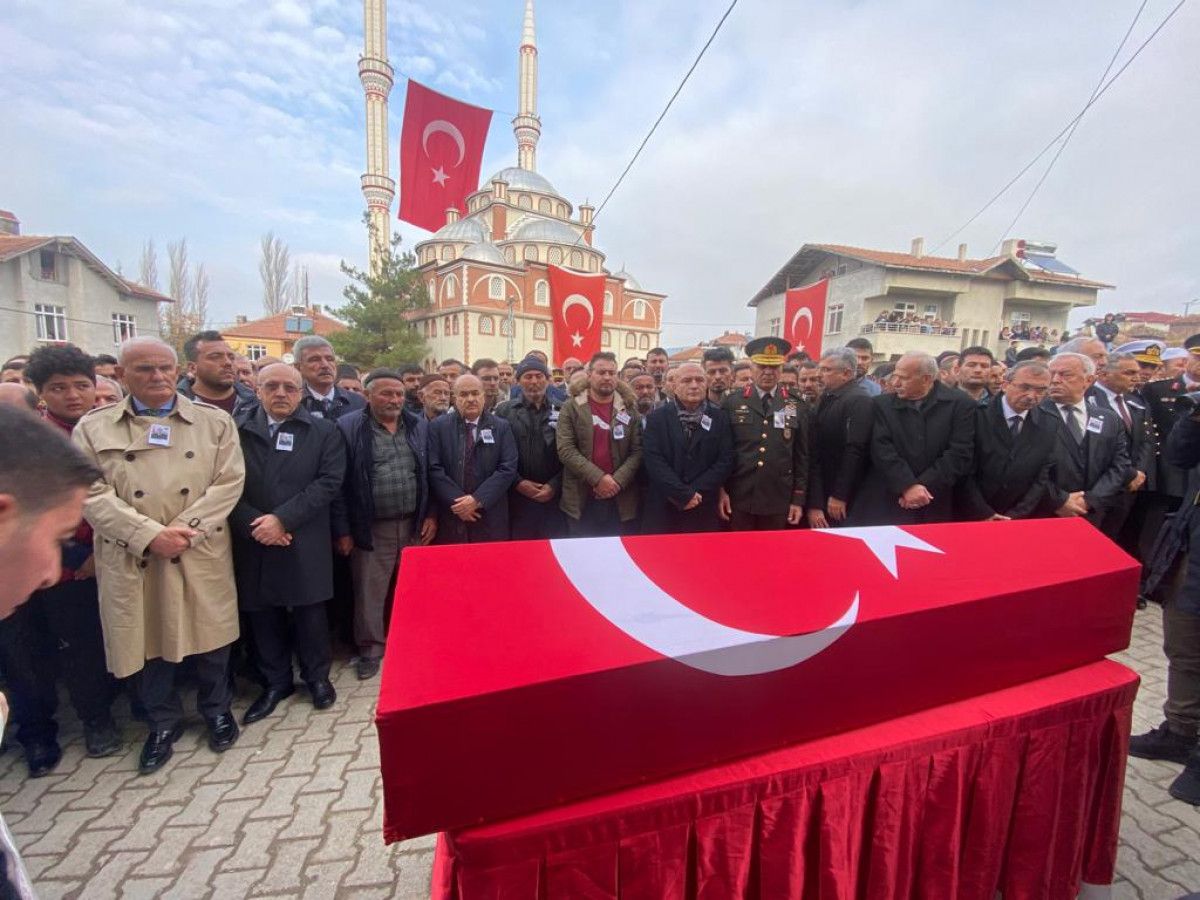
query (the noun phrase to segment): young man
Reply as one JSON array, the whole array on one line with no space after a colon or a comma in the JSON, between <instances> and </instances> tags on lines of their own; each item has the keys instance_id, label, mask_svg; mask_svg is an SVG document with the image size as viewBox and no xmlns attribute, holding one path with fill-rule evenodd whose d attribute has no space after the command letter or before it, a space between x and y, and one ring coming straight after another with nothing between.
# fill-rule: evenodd
<instances>
[{"instance_id":1,"label":"young man","mask_svg":"<svg viewBox=\"0 0 1200 900\"><path fill-rule=\"evenodd\" d=\"M237 356L217 331L202 331L187 339L184 344L184 352L189 376L178 384L180 394L192 400L199 400L221 409L232 416L257 403L254 391L238 381L236 364Z\"/></svg>"},{"instance_id":2,"label":"young man","mask_svg":"<svg viewBox=\"0 0 1200 900\"><path fill-rule=\"evenodd\" d=\"M730 390L734 363L732 351L725 347L716 347L705 350L702 360L702 365L708 381L707 398L710 402L719 405Z\"/></svg>"}]
</instances>

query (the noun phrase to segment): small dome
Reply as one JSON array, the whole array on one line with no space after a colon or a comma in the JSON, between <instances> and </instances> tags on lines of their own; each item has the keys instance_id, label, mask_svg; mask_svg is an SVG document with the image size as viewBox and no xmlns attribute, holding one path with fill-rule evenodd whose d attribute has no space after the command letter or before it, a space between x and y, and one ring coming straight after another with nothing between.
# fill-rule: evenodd
<instances>
[{"instance_id":1,"label":"small dome","mask_svg":"<svg viewBox=\"0 0 1200 900\"><path fill-rule=\"evenodd\" d=\"M506 182L510 190L527 190L562 197L546 178L536 172L516 167L509 167L501 170L488 179L488 183L497 180Z\"/></svg>"},{"instance_id":2,"label":"small dome","mask_svg":"<svg viewBox=\"0 0 1200 900\"><path fill-rule=\"evenodd\" d=\"M430 240L451 241L474 243L486 240L488 236L488 232L485 226L475 218L465 218L445 225L436 232Z\"/></svg>"},{"instance_id":3,"label":"small dome","mask_svg":"<svg viewBox=\"0 0 1200 900\"><path fill-rule=\"evenodd\" d=\"M632 291L641 291L642 287L635 277L623 269L612 276L617 279L623 279L625 282L625 289Z\"/></svg>"},{"instance_id":4,"label":"small dome","mask_svg":"<svg viewBox=\"0 0 1200 900\"><path fill-rule=\"evenodd\" d=\"M503 252L494 244L488 241L484 241L468 246L461 255L461 259L503 265L508 265Z\"/></svg>"},{"instance_id":5,"label":"small dome","mask_svg":"<svg viewBox=\"0 0 1200 900\"><path fill-rule=\"evenodd\" d=\"M582 249L590 249L581 240L580 234L569 226L559 221L546 219L534 219L519 226L509 240L536 241L572 245L579 241Z\"/></svg>"}]
</instances>

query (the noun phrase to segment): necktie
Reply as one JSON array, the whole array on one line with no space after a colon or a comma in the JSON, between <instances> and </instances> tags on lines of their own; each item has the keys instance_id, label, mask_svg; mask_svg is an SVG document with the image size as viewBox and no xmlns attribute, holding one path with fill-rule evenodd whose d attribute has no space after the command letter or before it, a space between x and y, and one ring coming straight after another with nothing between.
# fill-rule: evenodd
<instances>
[{"instance_id":1,"label":"necktie","mask_svg":"<svg viewBox=\"0 0 1200 900\"><path fill-rule=\"evenodd\" d=\"M1082 443L1084 436L1083 428L1080 424L1076 415L1077 411L1075 407L1068 405L1063 405L1061 408L1063 416L1069 431L1077 443Z\"/></svg>"},{"instance_id":2,"label":"necktie","mask_svg":"<svg viewBox=\"0 0 1200 900\"><path fill-rule=\"evenodd\" d=\"M1123 396L1117 394L1116 399L1117 406L1127 431L1132 431L1132 420Z\"/></svg>"},{"instance_id":3,"label":"necktie","mask_svg":"<svg viewBox=\"0 0 1200 900\"><path fill-rule=\"evenodd\" d=\"M769 413L771 409L772 398L772 394L768 392L763 395L763 407L765 413Z\"/></svg>"},{"instance_id":4,"label":"necktie","mask_svg":"<svg viewBox=\"0 0 1200 900\"><path fill-rule=\"evenodd\" d=\"M477 486L474 463L475 445L475 433L476 425L472 423L466 423L466 442L464 447L462 488L468 494L472 493Z\"/></svg>"},{"instance_id":5,"label":"necktie","mask_svg":"<svg viewBox=\"0 0 1200 900\"><path fill-rule=\"evenodd\" d=\"M269 435L272 440L274 439L278 430L279 425L276 423L269 423L268 427L269 431Z\"/></svg>"},{"instance_id":6,"label":"necktie","mask_svg":"<svg viewBox=\"0 0 1200 900\"><path fill-rule=\"evenodd\" d=\"M1022 427L1022 416L1013 414L1010 418L1010 433L1015 440L1019 435Z\"/></svg>"}]
</instances>

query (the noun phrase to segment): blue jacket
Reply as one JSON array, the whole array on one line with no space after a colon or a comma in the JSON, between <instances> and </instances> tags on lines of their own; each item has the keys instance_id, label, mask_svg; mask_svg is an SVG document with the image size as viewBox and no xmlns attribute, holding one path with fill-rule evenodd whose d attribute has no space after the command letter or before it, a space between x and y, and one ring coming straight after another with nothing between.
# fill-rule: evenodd
<instances>
[{"instance_id":1,"label":"blue jacket","mask_svg":"<svg viewBox=\"0 0 1200 900\"><path fill-rule=\"evenodd\" d=\"M356 547L365 551L372 551L371 528L374 518L373 481L373 437L371 428L369 406L343 415L335 421L347 445L347 469L342 488L345 501L343 514L336 510L333 525L335 537L352 536ZM427 430L424 417L414 414L406 408L401 413L406 438L416 460L417 498L416 528L426 516L429 504Z\"/></svg>"}]
</instances>

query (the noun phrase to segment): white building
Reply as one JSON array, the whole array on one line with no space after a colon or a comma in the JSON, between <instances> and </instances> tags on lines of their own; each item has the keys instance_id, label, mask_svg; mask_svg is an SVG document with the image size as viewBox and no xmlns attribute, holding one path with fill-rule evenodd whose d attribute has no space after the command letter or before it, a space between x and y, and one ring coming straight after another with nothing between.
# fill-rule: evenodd
<instances>
[{"instance_id":1,"label":"white building","mask_svg":"<svg viewBox=\"0 0 1200 900\"><path fill-rule=\"evenodd\" d=\"M138 335L159 336L158 303L171 301L169 297L128 280L115 273L73 236L20 236L18 219L10 212L0 211L0 360L23 354L44 343L71 343L92 354L112 353L123 340Z\"/></svg>"}]
</instances>

